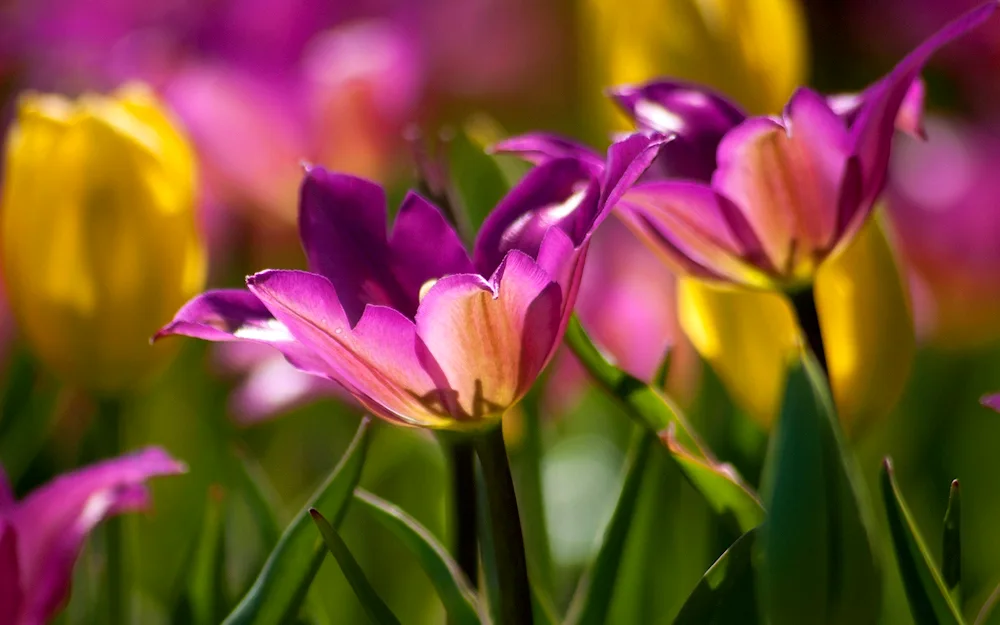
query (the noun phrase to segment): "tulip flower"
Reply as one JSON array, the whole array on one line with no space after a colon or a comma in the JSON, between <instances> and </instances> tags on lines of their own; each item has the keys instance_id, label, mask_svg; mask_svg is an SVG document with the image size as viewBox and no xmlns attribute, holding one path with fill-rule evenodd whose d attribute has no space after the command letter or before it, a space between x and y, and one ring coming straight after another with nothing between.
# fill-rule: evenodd
<instances>
[{"instance_id":1,"label":"tulip flower","mask_svg":"<svg viewBox=\"0 0 1000 625\"><path fill-rule=\"evenodd\" d=\"M560 159L536 169L508 194L484 223L471 259L438 209L413 192L405 198L389 236L385 230L385 192L372 182L314 167L307 172L300 194L300 232L311 272L268 270L247 278L248 291L211 291L189 302L158 335L181 334L211 340L251 340L273 345L297 368L335 380L375 414L393 422L430 428L473 430L494 426L508 407L522 398L558 346L574 304L590 235L625 188L640 175L655 154L656 144L637 134L611 147L606 173L596 178L575 159Z\"/></svg>"},{"instance_id":2,"label":"tulip flower","mask_svg":"<svg viewBox=\"0 0 1000 625\"><path fill-rule=\"evenodd\" d=\"M135 384L161 363L169 351L148 348L148 337L181 303L202 288L205 265L194 216L195 166L190 146L171 118L147 89L131 84L111 96L85 95L75 102L57 96L26 94L21 98L18 115L7 139L2 211L3 272L10 304L22 333L39 358L66 379L100 393L114 393Z\"/></svg>"},{"instance_id":3,"label":"tulip flower","mask_svg":"<svg viewBox=\"0 0 1000 625\"><path fill-rule=\"evenodd\" d=\"M6 625L41 625L50 621L64 605L69 597L73 566L89 533L103 520L127 512L147 509L150 504L150 495L145 483L151 477L183 473L186 467L158 448L149 448L131 454L104 461L61 476L32 492L20 501L16 501L0 469L0 607L0 621Z\"/></svg>"},{"instance_id":4,"label":"tulip flower","mask_svg":"<svg viewBox=\"0 0 1000 625\"><path fill-rule=\"evenodd\" d=\"M994 128L972 126L934 117L927 124L928 142L904 142L894 150L889 184L886 190L886 205L893 230L910 271L916 325L921 339L949 349L974 347L1000 339L1000 246L996 243L1000 232L1000 213L996 210L1000 184L996 174L1000 161L1000 136Z\"/></svg>"},{"instance_id":5,"label":"tulip flower","mask_svg":"<svg viewBox=\"0 0 1000 625\"><path fill-rule=\"evenodd\" d=\"M676 270L691 277L680 282L681 324L696 346L716 367L742 404L763 424L771 421L781 392L783 363L798 341L791 309L780 296L715 292L701 281L763 289L796 290L812 284L822 261L834 255L817 287L822 329L834 351L830 356L833 389L845 424L865 422L892 406L892 400L875 399L866 365L878 359L861 357L853 346L878 327L898 338L897 353L912 351L912 339L900 335L901 328L910 327L871 302L879 302L909 320L906 293L898 285L898 270L880 232L857 238L885 181L889 146L895 128L922 136L923 87L918 77L921 66L937 48L984 21L996 7L990 3L956 21L921 46L886 77L859 95L824 97L802 88L793 96L782 119L748 117L740 107L714 91L680 82L660 81L612 90L612 96L642 130L674 135L641 181L626 195L617 212ZM594 168L601 166L591 151L568 140L536 133L499 143L497 150L517 153L539 164L553 158L574 157ZM758 381L739 382L742 360L726 354L767 354ZM893 390L880 396L897 397L905 380L906 367L895 367L885 386ZM880 289L866 283L862 274L873 271L889 281ZM866 322L858 317L858 311L879 311ZM807 131L788 132L794 120ZM774 177L774 171L788 171L788 176ZM794 185L796 172L805 183ZM844 312L847 300L856 305Z\"/></svg>"}]
</instances>

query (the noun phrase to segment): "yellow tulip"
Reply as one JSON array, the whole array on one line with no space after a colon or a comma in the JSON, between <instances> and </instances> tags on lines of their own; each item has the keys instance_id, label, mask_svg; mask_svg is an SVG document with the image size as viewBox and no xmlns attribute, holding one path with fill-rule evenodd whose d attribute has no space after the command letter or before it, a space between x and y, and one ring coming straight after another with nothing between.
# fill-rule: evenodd
<instances>
[{"instance_id":1,"label":"yellow tulip","mask_svg":"<svg viewBox=\"0 0 1000 625\"><path fill-rule=\"evenodd\" d=\"M906 284L879 222L872 219L843 253L829 260L819 270L814 288L830 372L831 386L842 424L852 437L893 408L904 387L916 345ZM762 426L769 427L781 405L786 365L797 349L799 338L792 309L786 297L778 293L720 290L694 279L684 279L677 290L680 324L698 351L712 365L736 401Z\"/></svg>"},{"instance_id":2,"label":"yellow tulip","mask_svg":"<svg viewBox=\"0 0 1000 625\"><path fill-rule=\"evenodd\" d=\"M587 88L597 94L606 86L646 81L659 76L669 76L712 86L740 102L753 114L766 114L779 110L795 88L802 83L808 61L803 10L796 0L638 0L625 5L614 0L586 0L583 17L585 67L588 81L597 80Z\"/></svg>"},{"instance_id":3,"label":"yellow tulip","mask_svg":"<svg viewBox=\"0 0 1000 625\"><path fill-rule=\"evenodd\" d=\"M24 94L7 139L0 231L7 294L22 333L40 360L67 380L99 393L115 393L138 383L169 355L169 346L150 347L149 338L188 299L203 288L206 257L195 224L194 205L196 170L192 149L186 137L150 91L141 85L128 85L110 96L87 94L74 101L53 95Z\"/></svg>"}]
</instances>

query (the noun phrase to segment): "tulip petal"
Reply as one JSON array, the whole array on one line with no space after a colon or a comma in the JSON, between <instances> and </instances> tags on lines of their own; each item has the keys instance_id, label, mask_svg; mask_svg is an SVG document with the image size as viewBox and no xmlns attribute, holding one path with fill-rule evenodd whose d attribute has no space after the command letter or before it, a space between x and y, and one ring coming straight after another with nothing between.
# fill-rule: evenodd
<instances>
[{"instance_id":1,"label":"tulip petal","mask_svg":"<svg viewBox=\"0 0 1000 625\"><path fill-rule=\"evenodd\" d=\"M759 242L749 227L741 221L738 211L724 208L727 202L704 184L682 181L644 183L632 188L620 206L619 214L622 220L639 236L650 243L653 248L667 254L667 260L694 275L710 279L746 280L754 271L746 259L761 255Z\"/></svg>"},{"instance_id":2,"label":"tulip petal","mask_svg":"<svg viewBox=\"0 0 1000 625\"><path fill-rule=\"evenodd\" d=\"M588 166L582 162L574 159L557 159L538 166L528 172L518 185L511 190L484 222L477 239L473 256L476 269L482 275L491 275L500 264L508 251L517 249L535 258L546 233L552 227L557 227L564 231L576 247L582 244L591 229L599 207L599 187Z\"/></svg>"},{"instance_id":3,"label":"tulip petal","mask_svg":"<svg viewBox=\"0 0 1000 625\"><path fill-rule=\"evenodd\" d=\"M814 290L824 342L826 346L832 392L840 420L849 436L856 437L867 426L888 414L897 404L907 382L915 349L914 328L907 287L891 248L877 220L868 222L846 248L821 266L817 274Z\"/></svg>"},{"instance_id":4,"label":"tulip petal","mask_svg":"<svg viewBox=\"0 0 1000 625\"><path fill-rule=\"evenodd\" d=\"M729 130L743 121L748 116L741 108L720 93L708 87L678 80L656 80L637 85L622 85L609 90L609 95L635 122L638 128L666 134L675 134L686 138L716 136L716 142Z\"/></svg>"},{"instance_id":5,"label":"tulip petal","mask_svg":"<svg viewBox=\"0 0 1000 625\"><path fill-rule=\"evenodd\" d=\"M301 188L299 225L300 233L311 271L326 277L334 285L344 310L353 326L360 318L367 304L387 305L405 311L415 309L418 292L406 293L395 279L386 260L390 255L386 232L386 201L384 191L379 185L360 178L330 172L320 167L313 167L308 171Z\"/></svg>"},{"instance_id":6,"label":"tulip petal","mask_svg":"<svg viewBox=\"0 0 1000 625\"><path fill-rule=\"evenodd\" d=\"M288 329L295 338L323 360L331 376L350 391L370 410L387 419L405 424L438 427L446 422L448 406L442 389L447 389L443 375L417 334L413 322L394 309L377 305L368 305L357 324L351 326L333 285L325 276L301 271L270 270L248 277L248 287Z\"/></svg>"},{"instance_id":7,"label":"tulip petal","mask_svg":"<svg viewBox=\"0 0 1000 625\"><path fill-rule=\"evenodd\" d=\"M490 282L473 275L448 276L434 285L422 301L416 317L418 331L455 390L462 415L467 419L479 420L491 416L497 418L526 392L555 349L560 325L561 293L559 286L526 254L513 249L505 258Z\"/></svg>"},{"instance_id":8,"label":"tulip petal","mask_svg":"<svg viewBox=\"0 0 1000 625\"><path fill-rule=\"evenodd\" d=\"M613 144L608 148L607 161L601 187L600 213L592 227L596 228L616 205L621 198L646 171L659 154L662 147L670 142L673 138L660 135L651 136L635 133Z\"/></svg>"},{"instance_id":9,"label":"tulip petal","mask_svg":"<svg viewBox=\"0 0 1000 625\"><path fill-rule=\"evenodd\" d=\"M788 363L798 344L798 333L791 307L779 294L759 291L718 289L701 281L688 278L679 280L677 290L679 323L697 350L711 365L736 403L764 428L768 428L776 416L782 396Z\"/></svg>"},{"instance_id":10,"label":"tulip petal","mask_svg":"<svg viewBox=\"0 0 1000 625\"><path fill-rule=\"evenodd\" d=\"M17 533L13 525L0 518L0 580L4 580L0 585L0 614L13 616L19 614L23 600L23 589L20 577L17 548Z\"/></svg>"},{"instance_id":11,"label":"tulip petal","mask_svg":"<svg viewBox=\"0 0 1000 625\"><path fill-rule=\"evenodd\" d=\"M998 412L1000 412L1000 394L995 394L991 395L984 396L981 400L982 405L993 409Z\"/></svg>"},{"instance_id":12,"label":"tulip petal","mask_svg":"<svg viewBox=\"0 0 1000 625\"><path fill-rule=\"evenodd\" d=\"M317 375L326 376L328 368L311 350L299 343L284 324L277 320L260 300L247 290L211 290L192 299L179 310L172 321L154 336L154 341L173 334L213 341L249 341L270 346L281 352L289 362L299 369Z\"/></svg>"},{"instance_id":13,"label":"tulip petal","mask_svg":"<svg viewBox=\"0 0 1000 625\"><path fill-rule=\"evenodd\" d=\"M809 272L823 258L833 244L841 187L848 156L846 148L848 137L843 123L818 94L801 88L790 101L785 114L785 125L767 118L753 118L730 132L719 146L718 156L719 166L713 177L713 186L737 205L761 240L764 251L779 273L792 277L802 263Z\"/></svg>"},{"instance_id":14,"label":"tulip petal","mask_svg":"<svg viewBox=\"0 0 1000 625\"><path fill-rule=\"evenodd\" d=\"M469 256L457 234L438 209L420 196L411 192L406 196L397 215L389 242L392 253L391 261L394 275L405 293L418 293L426 282L449 274L474 272ZM400 310L409 316L415 313L415 307L411 310Z\"/></svg>"},{"instance_id":15,"label":"tulip petal","mask_svg":"<svg viewBox=\"0 0 1000 625\"><path fill-rule=\"evenodd\" d=\"M917 78L911 84L907 91L895 120L895 129L921 139L927 139L924 124L924 116L926 89L923 79ZM851 127L857 118L858 114L864 106L866 101L877 94L877 84L860 93L846 93L826 97L827 105Z\"/></svg>"},{"instance_id":16,"label":"tulip petal","mask_svg":"<svg viewBox=\"0 0 1000 625\"><path fill-rule=\"evenodd\" d=\"M604 163L601 157L595 150L571 140L552 133L534 132L502 140L492 146L489 151L493 153L501 153L515 155L537 165L543 164L552 160L564 158L575 159L587 165L596 177L604 170Z\"/></svg>"},{"instance_id":17,"label":"tulip petal","mask_svg":"<svg viewBox=\"0 0 1000 625\"><path fill-rule=\"evenodd\" d=\"M951 22L926 40L909 54L887 75L865 92L871 94L866 99L851 129L853 152L860 160L863 184L863 199L860 210L867 210L881 191L885 181L894 126L898 114L905 101L913 83L930 57L940 48L978 26L991 16L998 9L998 2L992 1L983 4Z\"/></svg>"},{"instance_id":18,"label":"tulip petal","mask_svg":"<svg viewBox=\"0 0 1000 625\"><path fill-rule=\"evenodd\" d=\"M111 516L148 507L149 495L145 483L150 477L182 473L187 469L159 448L148 448L129 455L105 461L60 477L32 493L12 510L8 518L17 530L17 543L22 586L26 591L22 613L22 623L44 623L65 600L68 594L73 565L88 534L98 523Z\"/></svg>"}]
</instances>

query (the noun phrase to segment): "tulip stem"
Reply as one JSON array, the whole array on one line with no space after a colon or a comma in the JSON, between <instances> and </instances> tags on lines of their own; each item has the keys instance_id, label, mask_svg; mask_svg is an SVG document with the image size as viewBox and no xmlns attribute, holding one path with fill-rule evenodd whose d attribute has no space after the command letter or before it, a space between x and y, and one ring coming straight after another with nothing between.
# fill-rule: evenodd
<instances>
[{"instance_id":1,"label":"tulip stem","mask_svg":"<svg viewBox=\"0 0 1000 625\"><path fill-rule=\"evenodd\" d=\"M516 497L508 458L501 427L498 426L475 438L475 446L481 465L490 513L500 598L500 604L498 612L498 625L532 625L533 619L530 584L528 580L526 556Z\"/></svg>"},{"instance_id":2,"label":"tulip stem","mask_svg":"<svg viewBox=\"0 0 1000 625\"><path fill-rule=\"evenodd\" d=\"M474 456L474 449L472 443L466 440L457 440L450 445L453 498L453 517L455 524L455 551L457 563L466 575L472 587L477 587L479 566L477 539L476 506L477 508Z\"/></svg>"},{"instance_id":3,"label":"tulip stem","mask_svg":"<svg viewBox=\"0 0 1000 625\"><path fill-rule=\"evenodd\" d=\"M114 516L105 522L105 536L106 578L108 606L108 625L125 625L128 621L128 597L127 578L124 568L124 530L123 517ZM116 398L103 398L98 402L98 427L102 434L102 448L106 460L122 455L123 445L122 402Z\"/></svg>"},{"instance_id":4,"label":"tulip stem","mask_svg":"<svg viewBox=\"0 0 1000 625\"><path fill-rule=\"evenodd\" d=\"M827 378L829 378L829 373L824 343L815 298L814 287L810 286L791 295L790 298L803 334L810 348Z\"/></svg>"}]
</instances>

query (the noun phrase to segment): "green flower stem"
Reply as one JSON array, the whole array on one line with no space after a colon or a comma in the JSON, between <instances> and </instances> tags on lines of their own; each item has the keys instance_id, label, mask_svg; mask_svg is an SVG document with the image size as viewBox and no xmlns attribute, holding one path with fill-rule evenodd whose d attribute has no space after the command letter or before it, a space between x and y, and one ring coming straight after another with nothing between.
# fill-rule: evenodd
<instances>
[{"instance_id":1,"label":"green flower stem","mask_svg":"<svg viewBox=\"0 0 1000 625\"><path fill-rule=\"evenodd\" d=\"M108 606L108 625L126 625L128 621L128 605L129 591L125 567L124 540L124 519L120 516L115 516L105 521L106 579ZM122 417L123 409L122 401L118 398L104 398L98 401L98 427L101 434L101 448L105 459L119 456L123 452L124 442Z\"/></svg>"},{"instance_id":2,"label":"green flower stem","mask_svg":"<svg viewBox=\"0 0 1000 625\"><path fill-rule=\"evenodd\" d=\"M816 305L814 287L810 286L789 296L796 314L799 325L812 352L827 378L829 378L829 373L826 355L818 313Z\"/></svg>"},{"instance_id":3,"label":"green flower stem","mask_svg":"<svg viewBox=\"0 0 1000 625\"><path fill-rule=\"evenodd\" d=\"M479 563L478 557L476 513L477 502L473 444L467 440L456 440L451 442L450 447L453 500L453 514L455 533L454 550L457 563L467 577L472 587L477 587Z\"/></svg>"},{"instance_id":4,"label":"green flower stem","mask_svg":"<svg viewBox=\"0 0 1000 625\"><path fill-rule=\"evenodd\" d=\"M500 605L498 611L498 625L533 625L533 619L530 584L528 580L526 555L514 487L501 427L498 426L476 437L474 445L482 468L493 531L496 563L500 594Z\"/></svg>"}]
</instances>

